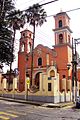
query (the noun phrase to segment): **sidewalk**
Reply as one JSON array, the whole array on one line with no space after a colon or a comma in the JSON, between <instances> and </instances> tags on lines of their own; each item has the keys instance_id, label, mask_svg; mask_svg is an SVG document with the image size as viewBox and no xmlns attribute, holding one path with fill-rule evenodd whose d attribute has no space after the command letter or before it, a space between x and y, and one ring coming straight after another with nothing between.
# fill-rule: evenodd
<instances>
[{"instance_id":1,"label":"sidewalk","mask_svg":"<svg viewBox=\"0 0 80 120\"><path fill-rule=\"evenodd\" d=\"M3 100L12 102L16 102L25 104L29 104L39 106L53 108L59 108L71 106L71 107L75 107L75 104L73 102L69 102L57 103L56 104L52 103L47 103L35 101L21 100L12 98L0 97L0 100Z\"/></svg>"},{"instance_id":2,"label":"sidewalk","mask_svg":"<svg viewBox=\"0 0 80 120\"><path fill-rule=\"evenodd\" d=\"M56 108L71 107L75 107L75 104L72 102L65 102L61 103L55 103L57 104L51 103L46 103L42 105L43 107Z\"/></svg>"}]
</instances>

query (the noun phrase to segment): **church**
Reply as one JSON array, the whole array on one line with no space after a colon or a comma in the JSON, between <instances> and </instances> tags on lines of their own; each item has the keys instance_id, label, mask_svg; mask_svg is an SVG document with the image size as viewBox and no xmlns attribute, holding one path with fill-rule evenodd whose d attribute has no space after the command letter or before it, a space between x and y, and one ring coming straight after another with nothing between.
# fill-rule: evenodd
<instances>
[{"instance_id":1,"label":"church","mask_svg":"<svg viewBox=\"0 0 80 120\"><path fill-rule=\"evenodd\" d=\"M57 13L54 17L55 23L55 28L53 29L55 41L55 45L51 45L54 47L52 49L44 45L40 44L39 44L35 47L33 51L32 50L33 40L33 34L30 30L26 29L23 31L21 33L20 43L18 55L18 60L19 78L19 89L20 91L24 91L26 87L25 87L27 83L26 82L26 78L30 78L30 82L27 87L29 88L30 86L37 89L33 91L33 92L29 90L28 92L29 96L28 98L31 100L36 100L40 101L53 102L55 103L65 101L70 101L72 98L72 66L71 61L72 63L72 40L71 35L72 31L70 28L70 18L66 12L59 12L61 13ZM33 52L33 66L32 63L32 53Z\"/></svg>"}]
</instances>

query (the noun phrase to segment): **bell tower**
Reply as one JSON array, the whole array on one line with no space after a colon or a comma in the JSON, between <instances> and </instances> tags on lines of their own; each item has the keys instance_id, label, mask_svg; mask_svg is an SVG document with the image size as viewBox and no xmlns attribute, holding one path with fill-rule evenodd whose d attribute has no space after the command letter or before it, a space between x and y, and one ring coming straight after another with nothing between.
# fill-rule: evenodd
<instances>
[{"instance_id":1,"label":"bell tower","mask_svg":"<svg viewBox=\"0 0 80 120\"><path fill-rule=\"evenodd\" d=\"M55 45L59 45L68 43L69 45L71 41L70 42L71 38L71 34L72 32L70 28L70 18L67 14L66 12L61 12L59 13L54 16L55 22L55 29L53 29L55 36Z\"/></svg>"},{"instance_id":2,"label":"bell tower","mask_svg":"<svg viewBox=\"0 0 80 120\"><path fill-rule=\"evenodd\" d=\"M31 51L32 41L32 36L33 38L32 34L33 35L31 31L27 30L25 30L21 32L20 45L19 52L22 53L29 53Z\"/></svg>"},{"instance_id":3,"label":"bell tower","mask_svg":"<svg viewBox=\"0 0 80 120\"><path fill-rule=\"evenodd\" d=\"M54 33L55 41L55 45L53 46L57 54L56 58L55 59L57 65L58 71L60 78L59 76L60 82L60 89L61 91L65 90L64 91L68 90L67 85L67 80L68 80L70 79L71 81L71 73L72 69L71 67L68 71L67 64L71 63L72 59L72 52L71 39L72 41L71 36L71 34L72 32L70 28L70 18L67 14L66 12L62 12L61 10L61 12L57 14L54 16L55 22L55 28L53 29ZM64 81L65 83L65 89L63 89L64 85L63 84ZM65 78L65 81L64 80Z\"/></svg>"},{"instance_id":4,"label":"bell tower","mask_svg":"<svg viewBox=\"0 0 80 120\"><path fill-rule=\"evenodd\" d=\"M32 49L32 45L33 33L30 31L26 29L27 30L22 31L21 34L20 42L18 56L18 63L19 77L19 90L22 91L24 90L25 86L25 80L27 65L28 53L30 53Z\"/></svg>"}]
</instances>

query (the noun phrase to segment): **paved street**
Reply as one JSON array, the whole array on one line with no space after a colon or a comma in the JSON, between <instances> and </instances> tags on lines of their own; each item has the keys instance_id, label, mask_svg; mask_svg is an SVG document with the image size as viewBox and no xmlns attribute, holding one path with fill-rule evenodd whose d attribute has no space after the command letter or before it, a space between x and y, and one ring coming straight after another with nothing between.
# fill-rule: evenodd
<instances>
[{"instance_id":1,"label":"paved street","mask_svg":"<svg viewBox=\"0 0 80 120\"><path fill-rule=\"evenodd\" d=\"M38 106L26 104L19 103L13 102L11 102L0 100L0 120L80 120L80 109L73 109L69 107L59 108L50 108Z\"/></svg>"}]
</instances>

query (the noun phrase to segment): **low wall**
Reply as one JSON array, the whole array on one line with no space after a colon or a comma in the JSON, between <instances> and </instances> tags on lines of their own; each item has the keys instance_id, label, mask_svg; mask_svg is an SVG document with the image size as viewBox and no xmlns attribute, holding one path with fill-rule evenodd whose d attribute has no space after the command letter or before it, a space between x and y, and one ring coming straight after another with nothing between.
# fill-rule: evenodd
<instances>
[{"instance_id":1,"label":"low wall","mask_svg":"<svg viewBox=\"0 0 80 120\"><path fill-rule=\"evenodd\" d=\"M69 92L65 94L64 92L62 93L57 94L56 96L52 96L42 95L38 94L39 90L37 93L30 93L30 95L28 91L28 93L24 91L22 92L13 91L9 92L5 91L1 92L3 91L0 91L0 96L5 97L17 99L21 100L19 99L24 100L37 101L44 102L57 103L71 101L71 97L70 92Z\"/></svg>"},{"instance_id":2,"label":"low wall","mask_svg":"<svg viewBox=\"0 0 80 120\"><path fill-rule=\"evenodd\" d=\"M71 101L72 97L70 96L72 95L70 91L68 92L65 93L65 92L60 93L59 97L60 96L59 98L61 99L58 101L63 102L67 102Z\"/></svg>"}]
</instances>

